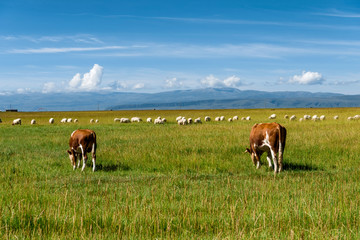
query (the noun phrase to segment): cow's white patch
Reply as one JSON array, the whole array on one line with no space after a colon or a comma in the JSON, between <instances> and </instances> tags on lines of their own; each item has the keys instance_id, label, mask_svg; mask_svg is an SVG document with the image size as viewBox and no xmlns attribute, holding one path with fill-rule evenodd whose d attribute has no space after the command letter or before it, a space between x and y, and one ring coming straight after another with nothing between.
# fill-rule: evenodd
<instances>
[{"instance_id":1,"label":"cow's white patch","mask_svg":"<svg viewBox=\"0 0 360 240\"><path fill-rule=\"evenodd\" d=\"M73 137L73 136L76 131L76 130L72 132L71 137Z\"/></svg>"}]
</instances>

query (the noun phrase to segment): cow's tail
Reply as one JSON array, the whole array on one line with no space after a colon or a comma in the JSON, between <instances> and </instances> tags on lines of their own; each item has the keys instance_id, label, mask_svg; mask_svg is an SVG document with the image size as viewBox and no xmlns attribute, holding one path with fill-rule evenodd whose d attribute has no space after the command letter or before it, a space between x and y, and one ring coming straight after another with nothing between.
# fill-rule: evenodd
<instances>
[{"instance_id":1,"label":"cow's tail","mask_svg":"<svg viewBox=\"0 0 360 240\"><path fill-rule=\"evenodd\" d=\"M278 162L279 167L278 170L279 172L282 171L283 165L283 153L285 148L286 138L286 129L282 126L279 123L279 129L278 127L279 135L279 145Z\"/></svg>"}]
</instances>

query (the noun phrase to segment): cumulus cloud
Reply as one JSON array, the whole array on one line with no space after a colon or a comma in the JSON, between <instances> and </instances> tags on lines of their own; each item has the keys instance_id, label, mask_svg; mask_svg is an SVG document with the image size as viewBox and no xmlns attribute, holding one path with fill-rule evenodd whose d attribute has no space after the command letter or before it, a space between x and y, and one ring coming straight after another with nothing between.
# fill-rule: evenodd
<instances>
[{"instance_id":1,"label":"cumulus cloud","mask_svg":"<svg viewBox=\"0 0 360 240\"><path fill-rule=\"evenodd\" d=\"M291 83L295 83L304 85L308 85L323 84L323 83L325 80L321 74L317 72L303 71L301 75L294 75L294 76L290 78L289 82Z\"/></svg>"},{"instance_id":2,"label":"cumulus cloud","mask_svg":"<svg viewBox=\"0 0 360 240\"><path fill-rule=\"evenodd\" d=\"M133 86L133 88L134 90L141 89L145 87L145 84L143 83L137 83L137 84Z\"/></svg>"},{"instance_id":3,"label":"cumulus cloud","mask_svg":"<svg viewBox=\"0 0 360 240\"><path fill-rule=\"evenodd\" d=\"M69 85L70 89L75 90L82 90L89 91L96 90L99 86L101 82L103 73L103 67L97 64L94 64L93 68L89 72L84 74L82 78L80 73L75 74L73 78L69 81Z\"/></svg>"},{"instance_id":4,"label":"cumulus cloud","mask_svg":"<svg viewBox=\"0 0 360 240\"><path fill-rule=\"evenodd\" d=\"M178 80L175 76L174 78L169 78L165 80L166 84L165 85L166 88L179 88L183 87L183 82L179 81Z\"/></svg>"},{"instance_id":5,"label":"cumulus cloud","mask_svg":"<svg viewBox=\"0 0 360 240\"><path fill-rule=\"evenodd\" d=\"M48 93L55 92L57 89L56 84L53 82L48 82L44 84L43 87L42 93Z\"/></svg>"},{"instance_id":6,"label":"cumulus cloud","mask_svg":"<svg viewBox=\"0 0 360 240\"><path fill-rule=\"evenodd\" d=\"M242 86L243 84L240 80L240 78L234 75L229 77L222 80L212 75L210 75L201 80L201 84L204 86L209 87L229 87L236 88Z\"/></svg>"}]
</instances>

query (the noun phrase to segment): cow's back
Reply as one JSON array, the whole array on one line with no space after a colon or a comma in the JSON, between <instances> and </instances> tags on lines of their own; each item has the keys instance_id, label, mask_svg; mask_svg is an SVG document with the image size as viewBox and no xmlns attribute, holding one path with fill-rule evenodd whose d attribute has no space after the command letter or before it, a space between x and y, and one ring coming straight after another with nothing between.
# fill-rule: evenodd
<instances>
[{"instance_id":1,"label":"cow's back","mask_svg":"<svg viewBox=\"0 0 360 240\"><path fill-rule=\"evenodd\" d=\"M96 135L94 131L89 129L78 129L73 132L69 140L69 144L70 148L74 148L76 150L80 145L81 144L86 152L90 152L92 149L94 144L96 149Z\"/></svg>"}]
</instances>

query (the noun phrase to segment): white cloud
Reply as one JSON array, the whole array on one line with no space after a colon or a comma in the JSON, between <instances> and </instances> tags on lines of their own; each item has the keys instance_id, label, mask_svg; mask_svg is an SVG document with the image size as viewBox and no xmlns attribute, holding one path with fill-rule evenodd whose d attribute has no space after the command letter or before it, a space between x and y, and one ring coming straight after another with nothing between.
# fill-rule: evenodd
<instances>
[{"instance_id":1,"label":"white cloud","mask_svg":"<svg viewBox=\"0 0 360 240\"><path fill-rule=\"evenodd\" d=\"M55 83L53 82L48 82L44 84L43 87L42 93L48 93L55 92L57 89L57 87Z\"/></svg>"},{"instance_id":2,"label":"white cloud","mask_svg":"<svg viewBox=\"0 0 360 240\"><path fill-rule=\"evenodd\" d=\"M19 94L23 94L35 92L29 88L19 88L15 91Z\"/></svg>"},{"instance_id":3,"label":"white cloud","mask_svg":"<svg viewBox=\"0 0 360 240\"><path fill-rule=\"evenodd\" d=\"M174 78L169 78L165 80L166 84L165 85L166 88L179 88L183 87L184 83L183 85L183 82L179 81L178 80L175 76Z\"/></svg>"},{"instance_id":4,"label":"white cloud","mask_svg":"<svg viewBox=\"0 0 360 240\"><path fill-rule=\"evenodd\" d=\"M208 76L201 80L201 84L206 87L228 87L237 88L243 85L243 84L240 80L240 78L234 75L224 79L225 80L221 80L217 78L211 74L211 75Z\"/></svg>"},{"instance_id":5,"label":"white cloud","mask_svg":"<svg viewBox=\"0 0 360 240\"><path fill-rule=\"evenodd\" d=\"M294 75L294 76L290 78L289 83L296 83L304 85L309 85L322 84L325 80L321 74L317 72L309 72L303 71L301 75Z\"/></svg>"},{"instance_id":6,"label":"white cloud","mask_svg":"<svg viewBox=\"0 0 360 240\"><path fill-rule=\"evenodd\" d=\"M137 84L133 86L133 88L134 90L141 89L145 87L145 84L143 83L137 83Z\"/></svg>"},{"instance_id":7,"label":"white cloud","mask_svg":"<svg viewBox=\"0 0 360 240\"><path fill-rule=\"evenodd\" d=\"M97 64L94 64L93 68L89 72L84 74L82 78L79 72L69 81L69 86L71 90L76 90L74 91L81 90L90 91L95 90L97 89L101 82L102 77L103 73L103 67Z\"/></svg>"}]
</instances>

